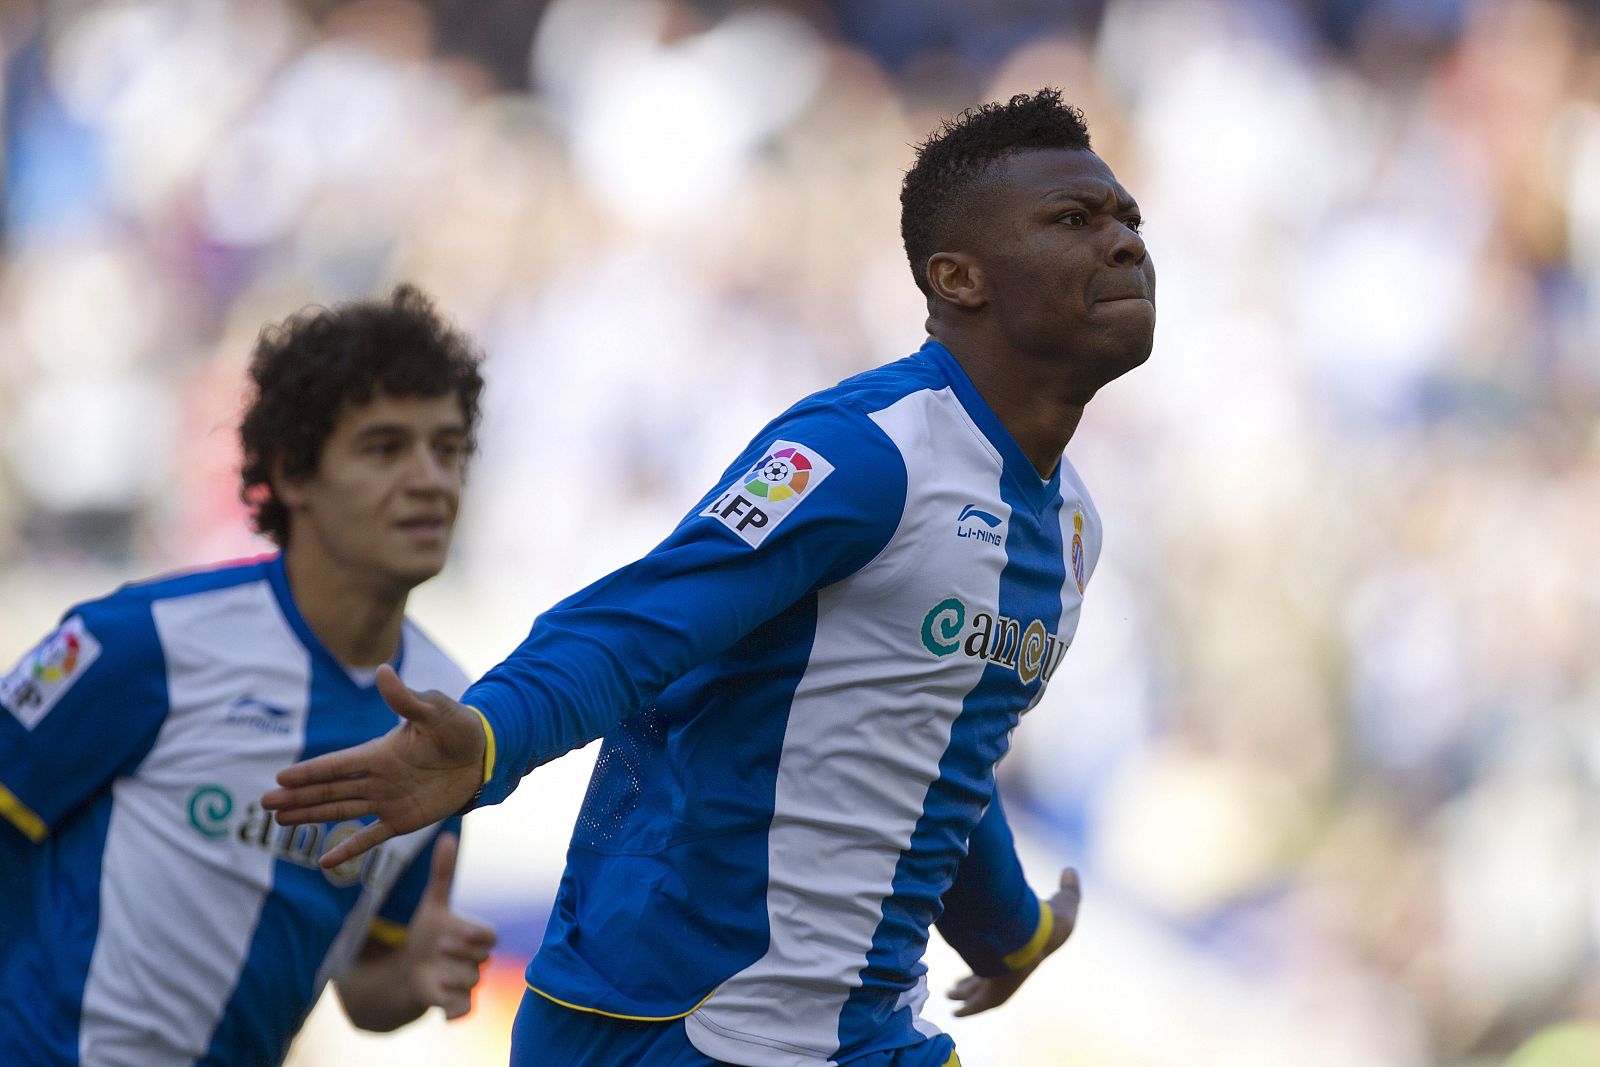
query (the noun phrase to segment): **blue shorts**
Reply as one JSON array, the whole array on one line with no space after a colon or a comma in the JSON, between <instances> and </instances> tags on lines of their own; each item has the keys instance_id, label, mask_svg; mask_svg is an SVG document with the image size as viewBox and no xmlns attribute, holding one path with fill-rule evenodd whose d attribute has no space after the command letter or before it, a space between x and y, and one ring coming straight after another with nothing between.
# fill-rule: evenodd
<instances>
[{"instance_id":1,"label":"blue shorts","mask_svg":"<svg viewBox=\"0 0 1600 1067\"><path fill-rule=\"evenodd\" d=\"M524 995L512 1030L511 1067L695 1067L736 1067L708 1058L688 1041L682 1019L667 1021L631 1021L563 1007L529 989ZM908 1047L873 1053L840 1062L842 1067L961 1067L950 1037L941 1035Z\"/></svg>"}]
</instances>

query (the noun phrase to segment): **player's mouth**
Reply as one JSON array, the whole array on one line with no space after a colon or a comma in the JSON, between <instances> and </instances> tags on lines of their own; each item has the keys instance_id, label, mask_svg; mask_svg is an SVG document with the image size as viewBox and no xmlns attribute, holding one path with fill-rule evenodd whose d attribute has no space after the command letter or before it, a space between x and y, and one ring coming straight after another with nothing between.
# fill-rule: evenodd
<instances>
[{"instance_id":1,"label":"player's mouth","mask_svg":"<svg viewBox=\"0 0 1600 1067\"><path fill-rule=\"evenodd\" d=\"M414 543L426 545L441 543L447 538L449 531L449 523L442 517L429 516L403 520L396 524Z\"/></svg>"}]
</instances>

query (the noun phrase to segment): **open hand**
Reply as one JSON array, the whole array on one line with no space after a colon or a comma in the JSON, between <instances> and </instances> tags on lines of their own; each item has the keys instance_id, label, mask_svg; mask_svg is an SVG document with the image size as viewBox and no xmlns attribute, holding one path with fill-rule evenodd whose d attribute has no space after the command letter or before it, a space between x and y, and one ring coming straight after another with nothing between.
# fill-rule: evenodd
<instances>
[{"instance_id":1,"label":"open hand","mask_svg":"<svg viewBox=\"0 0 1600 1067\"><path fill-rule=\"evenodd\" d=\"M1074 928L1081 897L1081 889L1077 872L1069 867L1061 873L1058 892L1044 905L1051 909L1053 920L1051 931L1041 952L1030 964L1015 971L992 977L969 975L954 985L946 995L959 1003L953 1014L957 1017L975 1015L997 1006L1008 1000L1041 963L1069 938Z\"/></svg>"},{"instance_id":2,"label":"open hand","mask_svg":"<svg viewBox=\"0 0 1600 1067\"><path fill-rule=\"evenodd\" d=\"M360 856L393 836L423 828L459 811L474 796L482 782L486 739L477 712L439 692L417 692L404 685L390 666L379 667L376 682L385 702L404 720L387 734L360 745L295 764L276 775L280 786L261 797L262 807L275 812L279 825L340 821L376 815L377 819L321 856L320 865L327 870Z\"/></svg>"}]
</instances>

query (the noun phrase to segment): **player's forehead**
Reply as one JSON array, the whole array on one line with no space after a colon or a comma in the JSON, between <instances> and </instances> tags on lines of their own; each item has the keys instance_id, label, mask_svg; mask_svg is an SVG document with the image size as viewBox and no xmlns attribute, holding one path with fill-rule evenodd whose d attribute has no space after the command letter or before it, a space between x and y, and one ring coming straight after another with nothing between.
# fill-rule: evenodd
<instances>
[{"instance_id":1,"label":"player's forehead","mask_svg":"<svg viewBox=\"0 0 1600 1067\"><path fill-rule=\"evenodd\" d=\"M1013 152L996 163L992 176L998 191L1007 199L1020 204L1035 204L1058 200L1070 200L1093 206L1104 206L1118 210L1131 210L1137 206L1133 196L1120 182L1108 164L1090 149L1034 149Z\"/></svg>"},{"instance_id":2,"label":"player's forehead","mask_svg":"<svg viewBox=\"0 0 1600 1067\"><path fill-rule=\"evenodd\" d=\"M400 396L378 391L369 399L347 401L341 408L331 436L349 438L385 432L403 432L430 436L446 432L466 432L466 417L458 398L451 392L426 397Z\"/></svg>"}]
</instances>

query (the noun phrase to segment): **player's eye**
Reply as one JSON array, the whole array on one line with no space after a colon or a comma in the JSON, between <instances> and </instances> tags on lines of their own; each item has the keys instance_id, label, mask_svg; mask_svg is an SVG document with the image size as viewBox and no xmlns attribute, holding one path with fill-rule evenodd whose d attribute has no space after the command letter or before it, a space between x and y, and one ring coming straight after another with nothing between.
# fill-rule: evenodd
<instances>
[{"instance_id":1,"label":"player's eye","mask_svg":"<svg viewBox=\"0 0 1600 1067\"><path fill-rule=\"evenodd\" d=\"M1057 221L1062 223L1070 227L1081 227L1087 225L1087 215L1084 211L1075 210L1067 212L1060 216Z\"/></svg>"},{"instance_id":2,"label":"player's eye","mask_svg":"<svg viewBox=\"0 0 1600 1067\"><path fill-rule=\"evenodd\" d=\"M1133 215L1122 218L1122 221L1128 228L1136 233L1142 233L1144 225L1144 221L1142 217L1137 215Z\"/></svg>"}]
</instances>

